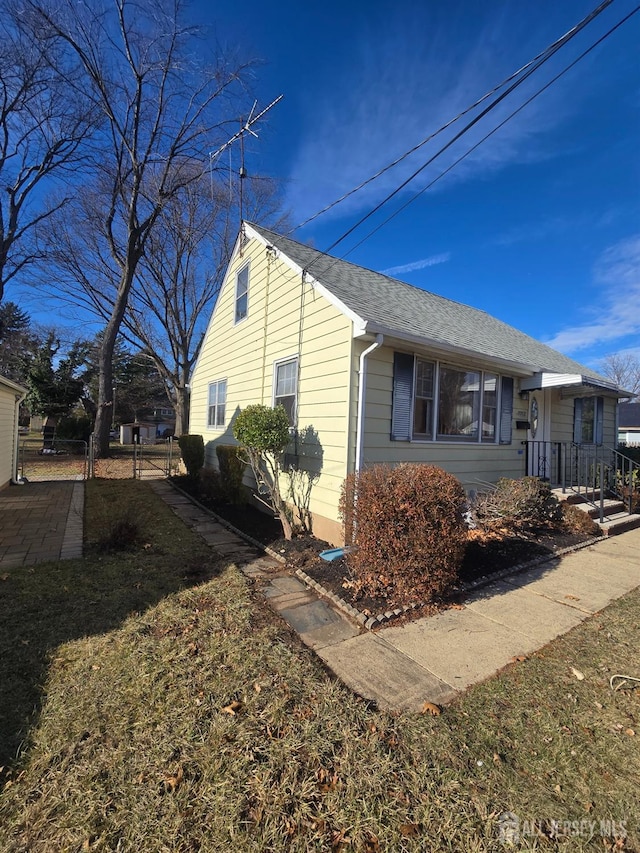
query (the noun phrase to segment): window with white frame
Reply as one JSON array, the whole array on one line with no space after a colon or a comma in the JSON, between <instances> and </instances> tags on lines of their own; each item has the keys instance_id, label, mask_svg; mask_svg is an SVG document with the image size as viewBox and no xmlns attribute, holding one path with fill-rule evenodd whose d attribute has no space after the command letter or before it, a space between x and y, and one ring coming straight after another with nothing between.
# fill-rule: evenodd
<instances>
[{"instance_id":1,"label":"window with white frame","mask_svg":"<svg viewBox=\"0 0 640 853\"><path fill-rule=\"evenodd\" d=\"M422 359L409 354L394 353L394 369L391 436L392 440L424 440L499 443L511 443L513 403L513 378L501 377L494 373L460 367Z\"/></svg>"},{"instance_id":2,"label":"window with white frame","mask_svg":"<svg viewBox=\"0 0 640 853\"><path fill-rule=\"evenodd\" d=\"M574 443L579 444L602 444L603 438L603 417L604 401L603 397L589 396L591 397L575 398L574 403Z\"/></svg>"},{"instance_id":3,"label":"window with white frame","mask_svg":"<svg viewBox=\"0 0 640 853\"><path fill-rule=\"evenodd\" d=\"M249 269L248 263L238 271L236 278L235 313L235 323L237 323L246 317L248 312Z\"/></svg>"},{"instance_id":4,"label":"window with white frame","mask_svg":"<svg viewBox=\"0 0 640 853\"><path fill-rule=\"evenodd\" d=\"M295 426L297 395L298 365L298 358L295 357L274 363L274 388L273 401L274 407L281 404L285 409L291 426Z\"/></svg>"},{"instance_id":5,"label":"window with white frame","mask_svg":"<svg viewBox=\"0 0 640 853\"><path fill-rule=\"evenodd\" d=\"M208 405L208 416L207 425L211 428L219 428L225 426L226 392L227 390L227 384L226 380L219 380L209 384Z\"/></svg>"}]
</instances>

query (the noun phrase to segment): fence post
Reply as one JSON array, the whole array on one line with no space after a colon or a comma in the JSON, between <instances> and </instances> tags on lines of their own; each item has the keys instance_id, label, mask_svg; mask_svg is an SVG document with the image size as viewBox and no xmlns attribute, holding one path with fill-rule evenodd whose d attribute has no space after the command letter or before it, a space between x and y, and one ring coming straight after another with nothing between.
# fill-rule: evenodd
<instances>
[{"instance_id":1,"label":"fence post","mask_svg":"<svg viewBox=\"0 0 640 853\"><path fill-rule=\"evenodd\" d=\"M604 463L601 459L600 464L600 523L603 523L604 519L604 491L605 493L604 484Z\"/></svg>"},{"instance_id":2,"label":"fence post","mask_svg":"<svg viewBox=\"0 0 640 853\"><path fill-rule=\"evenodd\" d=\"M133 447L133 478L135 481L136 477L137 457L137 446L138 446L134 440Z\"/></svg>"}]
</instances>

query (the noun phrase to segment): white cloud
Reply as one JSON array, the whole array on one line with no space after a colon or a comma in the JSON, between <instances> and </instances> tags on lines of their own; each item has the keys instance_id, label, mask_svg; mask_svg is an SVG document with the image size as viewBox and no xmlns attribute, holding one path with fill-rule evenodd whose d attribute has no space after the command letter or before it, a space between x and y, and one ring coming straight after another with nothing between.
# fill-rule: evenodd
<instances>
[{"instance_id":1,"label":"white cloud","mask_svg":"<svg viewBox=\"0 0 640 853\"><path fill-rule=\"evenodd\" d=\"M451 258L451 253L447 252L432 256L406 264L392 267L381 271L383 274L392 276L393 275L402 274L418 270L439 264L448 262Z\"/></svg>"},{"instance_id":2,"label":"white cloud","mask_svg":"<svg viewBox=\"0 0 640 853\"><path fill-rule=\"evenodd\" d=\"M601 294L601 301L590 309L591 319L585 323L563 329L547 342L551 347L570 354L589 349L606 343L610 352L612 343L619 342L619 350L634 353L640 352L640 233L619 242L605 251L594 268L594 282L597 286L596 292ZM590 290L589 299L593 301L594 290Z\"/></svg>"},{"instance_id":3,"label":"white cloud","mask_svg":"<svg viewBox=\"0 0 640 853\"><path fill-rule=\"evenodd\" d=\"M532 34L508 6L498 13L489 11L464 33L455 14L438 20L438 13L426 10L411 16L389 12L382 31L365 26L354 37L350 57L335 56L332 71L338 82L330 97L309 93L302 116L300 145L292 167L288 203L299 217L310 215L347 192L456 115L535 54L555 30ZM558 155L543 134L563 121L572 107L563 102L561 85L556 84L453 170L443 183L484 174L516 162L530 162ZM416 170L469 120L469 116L333 210L343 215L372 206ZM509 97L414 181L407 190L412 193L422 188L515 108L551 74L544 69Z\"/></svg>"}]
</instances>

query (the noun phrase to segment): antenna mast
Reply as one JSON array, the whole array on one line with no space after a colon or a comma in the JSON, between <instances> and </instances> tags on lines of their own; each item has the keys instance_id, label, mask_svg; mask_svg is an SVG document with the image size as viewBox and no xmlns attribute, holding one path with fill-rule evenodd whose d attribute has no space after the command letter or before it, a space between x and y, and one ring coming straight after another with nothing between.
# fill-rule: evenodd
<instances>
[{"instance_id":1,"label":"antenna mast","mask_svg":"<svg viewBox=\"0 0 640 853\"><path fill-rule=\"evenodd\" d=\"M252 126L257 122L273 107L283 98L282 93L255 116L254 113L257 103L255 100L249 115L246 121L241 120L241 125L240 130L215 151L209 153L209 164L210 172L212 197L213 195L213 170L215 162L222 152L228 148L238 139L240 139L241 147L241 162L239 174L240 184L239 192L240 198L240 220L242 223L243 215L243 181L247 175L244 160L244 137L247 132L258 139L258 134L252 130Z\"/></svg>"}]
</instances>

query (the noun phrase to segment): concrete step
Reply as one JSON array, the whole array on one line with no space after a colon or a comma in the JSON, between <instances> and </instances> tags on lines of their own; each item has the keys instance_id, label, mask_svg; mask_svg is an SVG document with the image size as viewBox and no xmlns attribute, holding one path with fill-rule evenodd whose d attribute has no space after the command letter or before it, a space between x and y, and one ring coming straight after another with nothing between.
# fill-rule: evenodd
<instances>
[{"instance_id":1,"label":"concrete step","mask_svg":"<svg viewBox=\"0 0 640 853\"><path fill-rule=\"evenodd\" d=\"M608 516L606 520L602 523L597 522L603 532L603 536L612 536L633 529L640 528L640 514L630 514L627 512L620 512Z\"/></svg>"}]
</instances>

